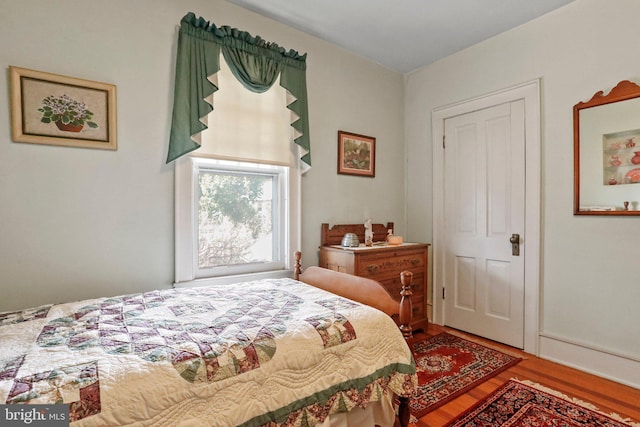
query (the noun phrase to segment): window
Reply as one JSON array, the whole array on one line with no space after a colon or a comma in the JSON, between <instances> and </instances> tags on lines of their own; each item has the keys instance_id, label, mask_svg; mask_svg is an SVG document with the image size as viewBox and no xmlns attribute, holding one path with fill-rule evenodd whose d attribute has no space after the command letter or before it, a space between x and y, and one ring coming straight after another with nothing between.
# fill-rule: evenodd
<instances>
[{"instance_id":1,"label":"window","mask_svg":"<svg viewBox=\"0 0 640 427\"><path fill-rule=\"evenodd\" d=\"M286 107L287 92L276 83L265 93L254 93L247 90L235 78L225 62L221 61L220 71L214 77L220 88L215 93L215 110L206 117L209 127L202 133L201 148L176 161L176 285L207 282L230 283L265 277L279 277L290 275L293 253L299 248L300 208L300 170L297 163L300 156L292 141L291 113Z\"/></svg>"},{"instance_id":2,"label":"window","mask_svg":"<svg viewBox=\"0 0 640 427\"><path fill-rule=\"evenodd\" d=\"M281 277L290 275L293 254L299 247L299 190L300 174L286 166L253 163L186 156L176 162L176 286L199 281L229 283L261 277Z\"/></svg>"},{"instance_id":3,"label":"window","mask_svg":"<svg viewBox=\"0 0 640 427\"><path fill-rule=\"evenodd\" d=\"M194 183L195 200L197 247L196 277L203 277L227 275L248 271L253 272L283 269L286 255L283 251L287 237L287 229L282 212L286 212L288 167L235 162L214 161L200 159L195 161L197 169L197 178Z\"/></svg>"},{"instance_id":4,"label":"window","mask_svg":"<svg viewBox=\"0 0 640 427\"><path fill-rule=\"evenodd\" d=\"M300 233L300 175L311 166L306 78L306 56L251 35L247 32L226 27L220 29L189 12L182 20L177 53L172 122L166 163L175 162L175 233L176 284L186 284L198 280L242 281L249 274L273 275L282 274L291 268L293 251L299 247ZM235 200L226 193L234 189L239 200ZM234 239L243 240L241 247ZM231 249L224 247L231 244L236 245Z\"/></svg>"}]
</instances>

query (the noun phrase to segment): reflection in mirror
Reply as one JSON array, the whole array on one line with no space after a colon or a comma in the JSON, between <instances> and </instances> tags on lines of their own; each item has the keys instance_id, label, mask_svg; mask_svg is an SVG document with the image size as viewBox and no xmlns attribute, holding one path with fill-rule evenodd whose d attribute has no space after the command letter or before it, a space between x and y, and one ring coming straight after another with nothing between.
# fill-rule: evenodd
<instances>
[{"instance_id":1,"label":"reflection in mirror","mask_svg":"<svg viewBox=\"0 0 640 427\"><path fill-rule=\"evenodd\" d=\"M601 90L588 101L574 105L574 215L640 215L640 86L628 81L622 81L606 97Z\"/></svg>"}]
</instances>

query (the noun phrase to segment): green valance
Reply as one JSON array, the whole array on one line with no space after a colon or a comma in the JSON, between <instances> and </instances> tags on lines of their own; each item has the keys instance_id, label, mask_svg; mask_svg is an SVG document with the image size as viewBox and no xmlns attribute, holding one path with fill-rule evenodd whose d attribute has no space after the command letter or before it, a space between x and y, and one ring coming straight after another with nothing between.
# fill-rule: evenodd
<instances>
[{"instance_id":1,"label":"green valance","mask_svg":"<svg viewBox=\"0 0 640 427\"><path fill-rule=\"evenodd\" d=\"M181 21L178 39L172 122L167 163L200 147L200 133L207 128L205 117L213 110L213 93L219 89L208 79L219 71L221 53L236 78L249 90L260 93L269 89L279 76L281 86L289 92L295 100L287 106L298 118L291 124L295 131L294 142L302 148L301 161L311 166L306 79L306 54L302 55L292 50L288 51L274 43L268 42L257 36L252 36L247 32L225 26L219 27L190 12Z\"/></svg>"}]
</instances>

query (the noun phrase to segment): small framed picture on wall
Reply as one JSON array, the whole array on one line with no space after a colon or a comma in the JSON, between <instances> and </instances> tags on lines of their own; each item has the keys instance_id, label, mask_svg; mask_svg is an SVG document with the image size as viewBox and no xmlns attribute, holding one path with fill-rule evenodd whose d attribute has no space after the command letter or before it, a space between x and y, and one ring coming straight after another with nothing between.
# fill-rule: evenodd
<instances>
[{"instance_id":1,"label":"small framed picture on wall","mask_svg":"<svg viewBox=\"0 0 640 427\"><path fill-rule=\"evenodd\" d=\"M12 139L16 142L117 150L116 125L116 89L115 85L11 66L10 67L12 127Z\"/></svg>"},{"instance_id":2,"label":"small framed picture on wall","mask_svg":"<svg viewBox=\"0 0 640 427\"><path fill-rule=\"evenodd\" d=\"M337 171L339 174L354 175L368 177L375 177L375 152L376 138L358 134L342 131L338 131L338 164Z\"/></svg>"}]
</instances>

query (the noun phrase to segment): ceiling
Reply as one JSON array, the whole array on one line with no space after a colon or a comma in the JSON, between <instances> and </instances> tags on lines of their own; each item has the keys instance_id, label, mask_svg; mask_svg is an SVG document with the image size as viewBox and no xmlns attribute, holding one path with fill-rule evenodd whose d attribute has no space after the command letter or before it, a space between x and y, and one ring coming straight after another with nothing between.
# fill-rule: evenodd
<instances>
[{"instance_id":1,"label":"ceiling","mask_svg":"<svg viewBox=\"0 0 640 427\"><path fill-rule=\"evenodd\" d=\"M575 0L227 0L230 2L320 38L400 73L406 73L431 63L474 44L515 27L565 5Z\"/></svg>"}]
</instances>

